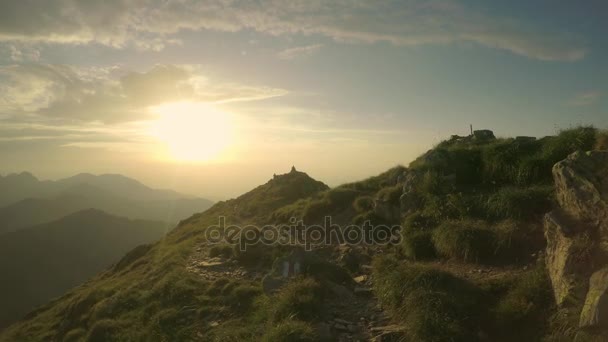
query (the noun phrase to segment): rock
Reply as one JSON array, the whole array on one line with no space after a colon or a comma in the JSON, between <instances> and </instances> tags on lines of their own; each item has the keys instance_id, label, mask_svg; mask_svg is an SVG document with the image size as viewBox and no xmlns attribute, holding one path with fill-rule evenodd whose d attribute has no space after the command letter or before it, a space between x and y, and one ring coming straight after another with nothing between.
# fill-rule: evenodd
<instances>
[{"instance_id":1,"label":"rock","mask_svg":"<svg viewBox=\"0 0 608 342\"><path fill-rule=\"evenodd\" d=\"M328 286L331 292L335 295L346 300L347 299L352 297L352 293L347 287L332 282L328 282Z\"/></svg>"},{"instance_id":2,"label":"rock","mask_svg":"<svg viewBox=\"0 0 608 342\"><path fill-rule=\"evenodd\" d=\"M368 279L368 275L361 275L354 278L353 279L356 283L361 284L365 283Z\"/></svg>"},{"instance_id":3,"label":"rock","mask_svg":"<svg viewBox=\"0 0 608 342\"><path fill-rule=\"evenodd\" d=\"M494 140L496 139L492 130L482 129L484 130L475 130L473 133L473 137L477 140L487 141L488 140Z\"/></svg>"},{"instance_id":4,"label":"rock","mask_svg":"<svg viewBox=\"0 0 608 342\"><path fill-rule=\"evenodd\" d=\"M573 153L564 160L554 164L553 173L556 189L556 196L559 204L563 211L578 221L585 222L589 228L598 230L602 249L608 252L608 176L608 151L592 151L587 153L577 152Z\"/></svg>"},{"instance_id":5,"label":"rock","mask_svg":"<svg viewBox=\"0 0 608 342\"><path fill-rule=\"evenodd\" d=\"M576 266L575 257L573 254L573 240L568 226L563 223L557 211L554 211L545 215L544 220L545 237L547 242L546 252L547 256L545 260L547 270L552 284L554 296L557 305L561 305L570 294L574 287L576 276Z\"/></svg>"},{"instance_id":6,"label":"rock","mask_svg":"<svg viewBox=\"0 0 608 342\"><path fill-rule=\"evenodd\" d=\"M224 265L224 262L210 259L209 261L203 261L198 264L199 267L204 268L220 266Z\"/></svg>"},{"instance_id":7,"label":"rock","mask_svg":"<svg viewBox=\"0 0 608 342\"><path fill-rule=\"evenodd\" d=\"M328 341L332 339L331 328L332 327L328 324L322 322L315 325L315 330L317 334L317 335L321 341Z\"/></svg>"},{"instance_id":8,"label":"rock","mask_svg":"<svg viewBox=\"0 0 608 342\"><path fill-rule=\"evenodd\" d=\"M335 318L334 321L335 322L339 324L341 324L347 326L353 324L352 322L342 319L338 318Z\"/></svg>"},{"instance_id":9,"label":"rock","mask_svg":"<svg viewBox=\"0 0 608 342\"><path fill-rule=\"evenodd\" d=\"M364 296L371 296L372 294L372 293L371 289L363 287L355 287L354 289L354 293L355 295Z\"/></svg>"},{"instance_id":10,"label":"rock","mask_svg":"<svg viewBox=\"0 0 608 342\"><path fill-rule=\"evenodd\" d=\"M604 268L596 272L590 277L589 284L589 288L583 308L581 312L579 324L580 327L588 328L597 327L608 327L608 267L604 267Z\"/></svg>"},{"instance_id":11,"label":"rock","mask_svg":"<svg viewBox=\"0 0 608 342\"><path fill-rule=\"evenodd\" d=\"M334 326L336 330L344 331L348 331L348 329L346 325L338 323L334 324Z\"/></svg>"}]
</instances>

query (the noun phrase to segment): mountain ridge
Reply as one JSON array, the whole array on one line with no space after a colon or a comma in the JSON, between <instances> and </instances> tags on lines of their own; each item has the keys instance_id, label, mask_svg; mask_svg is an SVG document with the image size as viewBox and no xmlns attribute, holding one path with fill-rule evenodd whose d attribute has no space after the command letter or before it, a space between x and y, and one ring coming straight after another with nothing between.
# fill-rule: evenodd
<instances>
[{"instance_id":1,"label":"mountain ridge","mask_svg":"<svg viewBox=\"0 0 608 342\"><path fill-rule=\"evenodd\" d=\"M593 150L599 133L593 128L581 127L563 131L551 139L531 140L496 138L483 141L446 140L405 167L397 167L375 177L329 189L299 174L295 178L303 181L305 191L289 182L274 179L235 199L217 203L207 210L184 220L162 240L148 248L133 250L119 262L122 267L104 270L87 283L39 309L1 334L0 340L112 340L295 341L358 339L377 337L426 341L465 341L564 340L573 331L600 341L606 334L578 330L577 323L561 320L551 295L551 285L544 267L543 215L554 205L554 187L551 170L554 164L576 151ZM276 262L292 257L296 247L281 245L257 245L245 251L230 243L211 244L206 237L206 229L218 224L218 216L225 216L227 225L281 223L291 217L314 223L323 215L340 215L345 223L401 224L402 238L398 245L326 245L309 252L301 276L288 280L275 291L265 291ZM380 303L370 312L349 311L358 296L369 296L366 301ZM378 324L392 324L393 331L382 330Z\"/></svg>"}]
</instances>

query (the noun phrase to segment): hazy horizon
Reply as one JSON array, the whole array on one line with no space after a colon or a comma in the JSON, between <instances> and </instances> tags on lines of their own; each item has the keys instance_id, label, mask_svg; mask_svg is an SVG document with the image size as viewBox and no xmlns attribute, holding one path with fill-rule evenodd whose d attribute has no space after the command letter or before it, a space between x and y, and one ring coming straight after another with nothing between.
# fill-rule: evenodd
<instances>
[{"instance_id":1,"label":"hazy horizon","mask_svg":"<svg viewBox=\"0 0 608 342\"><path fill-rule=\"evenodd\" d=\"M579 124L607 128L608 54L608 6L599 0L557 5L551 1L494 3L475 1L423 1L366 3L346 0L334 2L263 1L258 3L204 1L115 3L55 2L33 7L24 2L0 3L0 174L27 171L42 179L57 179L83 172L124 174L155 188L167 188L216 200L234 197L268 180L275 173L286 173L292 165L331 186L367 178L398 164L405 164L452 134L468 135L470 123L477 129L492 129L497 136L544 136Z\"/></svg>"}]
</instances>

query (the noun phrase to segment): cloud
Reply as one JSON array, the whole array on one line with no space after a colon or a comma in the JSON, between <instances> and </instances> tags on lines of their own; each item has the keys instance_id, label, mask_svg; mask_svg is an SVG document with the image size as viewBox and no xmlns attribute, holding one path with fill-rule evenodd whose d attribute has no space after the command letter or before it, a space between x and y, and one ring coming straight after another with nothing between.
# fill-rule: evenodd
<instances>
[{"instance_id":1,"label":"cloud","mask_svg":"<svg viewBox=\"0 0 608 342\"><path fill-rule=\"evenodd\" d=\"M398 2L387 0L369 2L357 0L307 1L285 0L247 1L243 0L173 1L135 0L92 1L80 0L43 1L32 7L29 1L7 1L0 3L0 42L34 42L80 44L95 43L120 48L128 46L143 49L161 50L168 44L180 44L177 33L183 30L210 30L228 32L251 30L271 35L321 35L342 43L365 43L386 42L399 46L403 46L471 42L487 47L505 50L515 54L541 60L573 61L583 58L587 51L578 37L511 18L490 15L470 9L454 1L416 1Z\"/></svg>"},{"instance_id":2,"label":"cloud","mask_svg":"<svg viewBox=\"0 0 608 342\"><path fill-rule=\"evenodd\" d=\"M204 76L200 67L188 65L158 65L144 72L127 71L116 67L102 68L75 68L63 65L33 64L16 65L0 66L0 117L39 122L63 124L71 122L90 122L113 123L134 121L146 119L149 114L148 108L163 103L183 100L222 103L261 100L286 94L287 90L270 87L247 85L210 79Z\"/></svg>"},{"instance_id":3,"label":"cloud","mask_svg":"<svg viewBox=\"0 0 608 342\"><path fill-rule=\"evenodd\" d=\"M318 52L322 48L323 44L313 44L311 45L301 46L290 48L280 51L277 55L280 59L289 60L304 57L310 56Z\"/></svg>"},{"instance_id":4,"label":"cloud","mask_svg":"<svg viewBox=\"0 0 608 342\"><path fill-rule=\"evenodd\" d=\"M577 95L571 100L568 103L569 105L574 106L586 106L594 104L601 98L602 94L598 91L589 91Z\"/></svg>"}]
</instances>

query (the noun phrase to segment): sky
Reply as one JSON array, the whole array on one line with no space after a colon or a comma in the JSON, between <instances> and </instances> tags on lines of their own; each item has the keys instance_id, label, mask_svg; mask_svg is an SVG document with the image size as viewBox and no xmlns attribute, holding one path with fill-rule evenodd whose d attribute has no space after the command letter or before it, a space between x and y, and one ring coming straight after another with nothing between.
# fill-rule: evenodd
<instances>
[{"instance_id":1,"label":"sky","mask_svg":"<svg viewBox=\"0 0 608 342\"><path fill-rule=\"evenodd\" d=\"M544 136L582 123L608 129L608 3L602 0L560 1L435 1L289 0L251 1L229 0L117 0L107 1L61 0L53 1L15 0L0 2L0 174L29 171L41 179L55 179L83 172L124 174L154 187L168 188L213 199L228 199L267 181L275 173L288 172L292 165L333 186L369 177L398 164L404 165L451 134L467 134L471 123L475 129L491 129L499 136Z\"/></svg>"}]
</instances>

